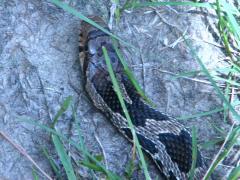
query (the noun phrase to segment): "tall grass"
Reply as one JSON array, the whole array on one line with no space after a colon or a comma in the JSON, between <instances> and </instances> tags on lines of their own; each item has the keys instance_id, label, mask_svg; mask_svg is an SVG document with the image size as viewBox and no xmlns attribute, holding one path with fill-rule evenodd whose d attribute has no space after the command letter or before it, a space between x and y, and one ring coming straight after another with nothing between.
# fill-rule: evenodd
<instances>
[{"instance_id":1,"label":"tall grass","mask_svg":"<svg viewBox=\"0 0 240 180\"><path fill-rule=\"evenodd\" d=\"M51 135L52 142L54 145L57 154L62 164L68 179L73 180L77 179L77 176L75 171L73 167L74 164L77 163L77 164L79 168L86 167L90 170L91 170L102 173L106 176L106 179L116 180L120 180L121 178L114 173L108 170L105 166L101 161L102 160L101 156L96 156L91 154L87 148L85 146L79 128L78 124L73 124L77 127L79 140L78 142L74 141L73 140L68 138L60 132L54 127L50 126L50 127L39 123L31 119L22 119L23 122L28 123L41 128L46 131ZM63 179L61 178L65 176L64 175L59 173L61 171L44 147L43 152L44 156L46 157L55 173L57 179ZM78 162L75 162L74 163L75 160L69 156L68 150L66 144L70 144L72 147L76 149L78 153L82 155L82 160ZM58 117L55 123L57 123L59 118L63 115L62 114L68 110L70 105L71 99L70 97L67 97L64 101L56 116L55 117L59 116Z\"/></svg>"}]
</instances>

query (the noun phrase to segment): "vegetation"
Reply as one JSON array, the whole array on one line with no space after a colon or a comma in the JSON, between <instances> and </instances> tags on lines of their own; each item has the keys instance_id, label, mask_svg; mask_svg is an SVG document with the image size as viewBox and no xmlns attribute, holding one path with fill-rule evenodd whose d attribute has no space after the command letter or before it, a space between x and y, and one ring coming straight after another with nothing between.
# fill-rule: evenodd
<instances>
[{"instance_id":1,"label":"vegetation","mask_svg":"<svg viewBox=\"0 0 240 180\"><path fill-rule=\"evenodd\" d=\"M204 178L204 179L208 179L222 160L226 158L234 145L239 144L240 128L239 124L240 116L235 110L235 106L240 104L240 101L236 99L233 101L231 93L235 89L239 88L240 60L239 54L240 44L239 7L237 8L223 0L218 0L214 3L186 2L160 2L152 1L140 2L137 0L128 0L121 8L118 0L112 0L112 3L116 3L115 16L118 22L121 18L121 13L126 9L131 9L142 8L143 12L145 7L174 6L190 6L194 7L214 9L217 15L218 21L218 30L222 41L221 42L224 47L229 65L223 69L216 69L216 71L225 74L224 78L220 77L227 83L223 90L219 87L216 81L218 76L208 70L193 48L190 41L185 39L186 46L190 49L191 53L198 63L201 69L200 72L207 77L219 97L224 102L222 106L208 112L204 112L186 117L181 117L178 119L186 119L207 116L219 112L224 112L223 122L230 123L232 128L219 139L214 139L206 143L201 147L208 147L220 142L222 142L221 148L212 162ZM104 175L106 179L123 179L106 168L103 162L103 157L100 155L92 155L84 145L84 142L79 127L79 142L75 142L67 138L55 129L55 125L57 124L59 118L64 112L68 110L71 105L71 97L68 97L64 102L54 119L54 123L49 127L29 121L27 122L33 124L42 128L50 133L53 144L65 171L67 178L71 180L77 179L77 176L74 170L74 165L87 167L90 172L98 172ZM145 160L139 143L132 123L123 100L119 86L112 69L107 51L103 46L103 52L106 60L113 84L130 127L134 138L134 147L136 147L146 179L150 179L149 173L147 168L147 164ZM118 41L134 49L134 46L118 37L91 20L73 8L58 0L49 0L54 4L84 21L85 21L110 35L113 39L114 43ZM148 103L151 103L144 94L127 65L120 52L116 48L116 51L124 67L127 74L136 88ZM74 162L68 154L68 150L64 144L70 144L78 150L82 154L83 158L80 162ZM60 169L48 152L43 147L43 153L49 161L52 168L56 175L56 178L62 179L60 172ZM238 166L232 170L229 176L229 179L238 179L240 176L240 167ZM126 179L130 179L135 167L131 161L129 166L126 170ZM193 159L196 159L196 130L193 128ZM186 72L176 78L180 78L183 76L191 76L194 72ZM192 170L189 178L192 179L194 175L195 160L192 166ZM72 107L72 115L75 119L74 107ZM34 169L33 174L36 180L38 178ZM229 115L234 118L229 122ZM80 127L76 122L75 126Z\"/></svg>"}]
</instances>

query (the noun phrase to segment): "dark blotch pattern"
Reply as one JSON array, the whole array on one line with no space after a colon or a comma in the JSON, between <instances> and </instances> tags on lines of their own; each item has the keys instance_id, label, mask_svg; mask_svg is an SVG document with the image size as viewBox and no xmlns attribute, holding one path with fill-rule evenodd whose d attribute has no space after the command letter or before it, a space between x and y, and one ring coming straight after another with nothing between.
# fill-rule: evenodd
<instances>
[{"instance_id":1,"label":"dark blotch pattern","mask_svg":"<svg viewBox=\"0 0 240 180\"><path fill-rule=\"evenodd\" d=\"M177 180L172 171L170 171L170 175L169 180Z\"/></svg>"},{"instance_id":2,"label":"dark blotch pattern","mask_svg":"<svg viewBox=\"0 0 240 180\"><path fill-rule=\"evenodd\" d=\"M146 149L152 154L154 154L158 152L157 148L156 148L154 143L150 140L146 138L142 135L137 133L138 134L136 134L139 141L139 142L144 150ZM130 129L128 128L122 128L121 130L125 131L124 132L128 137L128 138L132 140L132 134Z\"/></svg>"},{"instance_id":3,"label":"dark blotch pattern","mask_svg":"<svg viewBox=\"0 0 240 180\"><path fill-rule=\"evenodd\" d=\"M146 138L142 135L141 134L137 134L137 135L139 142L143 148L143 149L147 149L151 154L154 154L158 152L158 149L156 148L154 143L150 140Z\"/></svg>"},{"instance_id":4,"label":"dark blotch pattern","mask_svg":"<svg viewBox=\"0 0 240 180\"><path fill-rule=\"evenodd\" d=\"M145 104L140 100L140 96L135 90L132 86L130 82L124 77L123 80L128 96L129 96L133 103L131 104L130 104L125 101L126 105L132 121L135 126L144 126L145 124L146 119L153 119L161 121L162 120L168 120L169 118L165 115L161 114L160 112L156 111L153 109L149 108L149 106ZM111 81L106 81L106 73L105 75L103 74L104 77L100 78L101 74L98 74L95 78L94 76L93 82L99 93L106 103L111 109L114 112L120 113L123 117L125 115L124 114L117 96L112 86L113 86Z\"/></svg>"},{"instance_id":5,"label":"dark blotch pattern","mask_svg":"<svg viewBox=\"0 0 240 180\"><path fill-rule=\"evenodd\" d=\"M190 135L184 130L183 129L179 135L175 135L170 133L167 133L159 134L159 140L165 145L167 153L169 154L173 162L176 162L178 165L180 170L186 173L188 173L191 168L192 160L192 155L191 157L192 151L192 139ZM202 166L202 163L199 151L198 154L196 167Z\"/></svg>"},{"instance_id":6,"label":"dark blotch pattern","mask_svg":"<svg viewBox=\"0 0 240 180\"><path fill-rule=\"evenodd\" d=\"M133 139L131 131L129 128L121 128L122 132L123 130L124 132L131 141Z\"/></svg>"}]
</instances>

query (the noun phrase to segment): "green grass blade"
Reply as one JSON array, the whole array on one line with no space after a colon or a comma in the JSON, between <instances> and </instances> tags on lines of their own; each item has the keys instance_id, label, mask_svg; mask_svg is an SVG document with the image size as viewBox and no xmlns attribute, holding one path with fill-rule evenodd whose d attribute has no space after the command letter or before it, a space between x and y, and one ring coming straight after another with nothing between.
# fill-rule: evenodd
<instances>
[{"instance_id":1,"label":"green grass blade","mask_svg":"<svg viewBox=\"0 0 240 180\"><path fill-rule=\"evenodd\" d=\"M233 69L237 71L237 73L240 73L240 65L237 65L232 62L231 63L230 61L231 65L235 68Z\"/></svg>"},{"instance_id":2,"label":"green grass blade","mask_svg":"<svg viewBox=\"0 0 240 180\"><path fill-rule=\"evenodd\" d=\"M142 164L145 176L146 179L149 180L151 179L149 173L147 169L147 167L142 150L136 135L136 133L133 125L129 114L123 98L122 95L120 88L114 73L112 67L109 56L108 57L107 49L104 47L102 47L103 52L107 66L112 82L113 83L113 87L117 95L122 108L126 118L128 122L129 127L131 130L133 138L133 140L136 145L138 151L139 157L140 155L140 160Z\"/></svg>"},{"instance_id":3,"label":"green grass blade","mask_svg":"<svg viewBox=\"0 0 240 180\"><path fill-rule=\"evenodd\" d=\"M231 91L231 87L230 83L227 82L226 85L226 87L224 91L224 95L226 99L229 99L230 95L229 95ZM224 110L223 114L224 116L224 122L227 122L228 115L229 113L229 109L228 111L227 106L224 102L223 104ZM228 80L231 80L232 78L232 76L230 76L229 75Z\"/></svg>"},{"instance_id":4,"label":"green grass blade","mask_svg":"<svg viewBox=\"0 0 240 180\"><path fill-rule=\"evenodd\" d=\"M81 150L80 154L81 152L82 157L84 162L86 162L90 163L91 159L91 157L90 159L87 152L87 148L85 146L84 142L80 128L81 127L77 124L79 123L75 123L74 125L76 127L78 135L78 141L77 139L78 145L79 146ZM73 114L74 122L75 122L76 122L75 118L76 120L75 110L73 110ZM94 174L93 169L90 169L90 174L93 178ZM100 166L101 170L102 169L105 169L101 167L103 166ZM98 166L99 167L99 165L95 163L97 167ZM104 174L109 175L105 173L105 172L104 170ZM98 159L95 160L99 161ZM80 163L83 165L81 162ZM77 161L76 163L78 163ZM94 156L93 157L94 159Z\"/></svg>"},{"instance_id":5,"label":"green grass blade","mask_svg":"<svg viewBox=\"0 0 240 180\"><path fill-rule=\"evenodd\" d=\"M79 148L80 146L83 151L84 158L86 158L85 154L86 148L84 142L84 140L82 136L80 125L77 123L75 123L74 126L76 127L78 135ZM72 107L72 113L73 121L76 122L76 113L77 107L73 108L75 107Z\"/></svg>"},{"instance_id":6,"label":"green grass blade","mask_svg":"<svg viewBox=\"0 0 240 180\"><path fill-rule=\"evenodd\" d=\"M230 6L229 3L226 2L226 1L220 0L222 1L219 1L225 11L227 15L228 22L230 25L234 35L235 35L235 39L238 43L239 49L240 47L240 28L239 24L236 19L231 12ZM238 15L239 17L240 13L238 10Z\"/></svg>"},{"instance_id":7,"label":"green grass blade","mask_svg":"<svg viewBox=\"0 0 240 180\"><path fill-rule=\"evenodd\" d=\"M129 3L128 6L125 7L126 9L131 8L140 8L152 6L169 6L167 5L172 6L187 6L196 7L209 8L213 8L211 4L209 3L203 3L187 2L173 2L169 1L171 2L137 2Z\"/></svg>"},{"instance_id":8,"label":"green grass blade","mask_svg":"<svg viewBox=\"0 0 240 180\"><path fill-rule=\"evenodd\" d=\"M95 171L96 171L100 172L105 173L105 170L100 167L102 166L98 166L95 164L85 160L86 161L83 161L79 162L84 166Z\"/></svg>"},{"instance_id":9,"label":"green grass blade","mask_svg":"<svg viewBox=\"0 0 240 180\"><path fill-rule=\"evenodd\" d=\"M32 170L33 180L39 180L39 178L37 174L35 169L33 168Z\"/></svg>"},{"instance_id":10,"label":"green grass blade","mask_svg":"<svg viewBox=\"0 0 240 180\"><path fill-rule=\"evenodd\" d=\"M196 166L197 158L197 140L196 133L196 129L194 126L192 129L192 162L191 169L189 175L189 180L193 180L194 178L194 174Z\"/></svg>"},{"instance_id":11,"label":"green grass blade","mask_svg":"<svg viewBox=\"0 0 240 180\"><path fill-rule=\"evenodd\" d=\"M134 163L134 159L133 161L132 157L126 167L125 174L125 176L127 180L131 180L132 178L132 176L136 168Z\"/></svg>"},{"instance_id":12,"label":"green grass blade","mask_svg":"<svg viewBox=\"0 0 240 180\"><path fill-rule=\"evenodd\" d=\"M235 6L234 5L234 4L228 2L230 1L225 1L221 0L221 4L222 4L224 10L228 11L230 13L235 15L239 17L240 15L240 13L239 9Z\"/></svg>"},{"instance_id":13,"label":"green grass blade","mask_svg":"<svg viewBox=\"0 0 240 180\"><path fill-rule=\"evenodd\" d=\"M68 178L68 180L74 180L78 179L76 177L72 166L70 157L68 156L65 150L64 145L63 145L61 140L57 135L53 134L52 135L52 140L53 142L58 155L63 165L65 171Z\"/></svg>"},{"instance_id":14,"label":"green grass blade","mask_svg":"<svg viewBox=\"0 0 240 180\"><path fill-rule=\"evenodd\" d=\"M181 77L192 77L200 74L201 72L202 71L195 70L194 71L190 71L182 72L178 74L175 75L172 79L174 80Z\"/></svg>"},{"instance_id":15,"label":"green grass blade","mask_svg":"<svg viewBox=\"0 0 240 180\"><path fill-rule=\"evenodd\" d=\"M87 167L88 164L90 164L90 166L88 166L90 169L90 173L92 176L92 177L94 176L94 172L93 171L101 170L100 172L104 173L109 179L116 180L120 180L120 177L119 177L115 174L109 171L100 163L103 159L103 156L101 155L94 156L90 154L86 147L84 143L84 139L83 139L79 124L77 123L75 123L74 126L76 127L78 135L78 150L82 152L80 152L83 158L83 161L79 162L83 165ZM72 114L74 122L76 122L76 108L78 107L73 108L72 106Z\"/></svg>"},{"instance_id":16,"label":"green grass blade","mask_svg":"<svg viewBox=\"0 0 240 180\"><path fill-rule=\"evenodd\" d=\"M181 120L185 120L189 119L198 118L204 116L208 116L213 114L216 113L223 111L224 109L222 106L221 108L217 108L206 112L203 112L196 114L188 116L184 116L176 118L176 119Z\"/></svg>"},{"instance_id":17,"label":"green grass blade","mask_svg":"<svg viewBox=\"0 0 240 180\"><path fill-rule=\"evenodd\" d=\"M55 135L56 134L51 134L51 137L55 148L60 159L62 164L63 164L64 169L68 178L68 180L76 180L76 177L72 166L70 157L68 156L66 152L63 144L59 136ZM60 110L59 110L55 116L52 124L52 128L55 128L56 123L57 123L59 118L68 108L69 107L72 100L72 97L70 96L66 98L61 106Z\"/></svg>"},{"instance_id":18,"label":"green grass blade","mask_svg":"<svg viewBox=\"0 0 240 180\"><path fill-rule=\"evenodd\" d=\"M132 8L134 9L138 8L151 7L168 6L183 6L198 7L212 9L216 9L216 4L214 3L201 3L188 1L186 2L171 2L173 1L167 2L138 2L134 1L132 2L128 2L128 3L124 5L123 9L128 9ZM227 6L228 8L228 12L239 17L240 13L237 9L237 8L228 4Z\"/></svg>"},{"instance_id":19,"label":"green grass blade","mask_svg":"<svg viewBox=\"0 0 240 180\"><path fill-rule=\"evenodd\" d=\"M83 152L83 150L81 146L77 143L70 139L69 139L58 132L54 129L50 128L47 126L41 124L31 119L21 119L18 121L22 121L35 126L39 127L44 130L59 137L70 144L74 147L80 152ZM85 148L85 154L90 160L94 162L103 169L104 169L105 172L111 180L119 180L122 179L113 173L107 170L99 161L95 159L96 158L89 153Z\"/></svg>"},{"instance_id":20,"label":"green grass blade","mask_svg":"<svg viewBox=\"0 0 240 180\"><path fill-rule=\"evenodd\" d=\"M220 0L216 0L216 12L218 19L218 28L220 35L221 38L223 42L227 55L232 59L232 55L229 42L229 38L228 33L232 32L231 31L229 25L229 24L226 19L227 18L223 15L223 11L226 10L222 8ZM225 30L227 29L228 31Z\"/></svg>"},{"instance_id":21,"label":"green grass blade","mask_svg":"<svg viewBox=\"0 0 240 180\"><path fill-rule=\"evenodd\" d=\"M210 148L219 143L224 142L225 138L220 138L222 137L214 139L213 139L209 141L205 142L201 144L200 143L201 148L207 149Z\"/></svg>"},{"instance_id":22,"label":"green grass blade","mask_svg":"<svg viewBox=\"0 0 240 180\"><path fill-rule=\"evenodd\" d=\"M226 132L223 130L225 129L223 129L220 127L219 127L216 125L212 123L211 124L211 125L216 131L217 132L221 135L220 136L224 137L224 140L226 136Z\"/></svg>"},{"instance_id":23,"label":"green grass blade","mask_svg":"<svg viewBox=\"0 0 240 180\"><path fill-rule=\"evenodd\" d=\"M60 170L56 164L55 163L53 159L49 154L46 148L42 148L43 153L44 155L47 159L50 164L51 167L54 173L56 174L57 178L60 178L61 180L61 176L60 172L59 174Z\"/></svg>"},{"instance_id":24,"label":"green grass blade","mask_svg":"<svg viewBox=\"0 0 240 180\"><path fill-rule=\"evenodd\" d=\"M208 170L203 179L206 180L208 180L213 172L220 163L228 154L234 145L237 141L237 140L240 135L240 125L239 125L235 128L234 129L232 125L232 129L229 132L224 142L217 155L212 162Z\"/></svg>"},{"instance_id":25,"label":"green grass blade","mask_svg":"<svg viewBox=\"0 0 240 180\"><path fill-rule=\"evenodd\" d=\"M238 180L240 177L240 165L236 167L231 171L230 175L229 175L227 180Z\"/></svg>"},{"instance_id":26,"label":"green grass blade","mask_svg":"<svg viewBox=\"0 0 240 180\"><path fill-rule=\"evenodd\" d=\"M240 71L239 67L237 67L234 63L230 62L232 66L232 67L217 68L216 71L220 72L222 74L228 75L230 73L235 73L239 74L240 73L239 69Z\"/></svg>"},{"instance_id":27,"label":"green grass blade","mask_svg":"<svg viewBox=\"0 0 240 180\"><path fill-rule=\"evenodd\" d=\"M54 144L55 148L62 163L65 171L69 180L75 180L76 178L72 165L70 157L67 154L63 144L59 136L55 134L52 134L52 140ZM106 169L101 166L100 167L98 163L94 163L99 161L95 158L91 156L91 158L90 159L88 155L86 159L88 160L83 161L86 163L82 165L84 165L88 164L89 165L91 164L92 166L88 166L89 168L94 166L96 167L91 169L95 170L100 168L102 173L103 172L109 177L113 179L116 179L113 173L106 171ZM72 97L69 97L65 99L60 109L54 118L54 122L52 127L54 128L55 124L57 123L58 119L69 107L72 100ZM86 157L86 150L83 145L82 143L81 146L84 149L81 149L81 152L85 152L83 153ZM89 162L88 159L92 160L93 159L96 161Z\"/></svg>"},{"instance_id":28,"label":"green grass blade","mask_svg":"<svg viewBox=\"0 0 240 180\"><path fill-rule=\"evenodd\" d=\"M234 85L235 86L240 87L240 83L239 83L235 81L230 79L226 79L218 76L213 76L216 81L220 81L221 80L230 84L230 85Z\"/></svg>"},{"instance_id":29,"label":"green grass blade","mask_svg":"<svg viewBox=\"0 0 240 180\"><path fill-rule=\"evenodd\" d=\"M70 96L66 98L63 103L60 109L55 116L53 120L52 127L56 127L55 126L60 116L62 116L62 115L68 108L72 100L72 97Z\"/></svg>"},{"instance_id":30,"label":"green grass blade","mask_svg":"<svg viewBox=\"0 0 240 180\"><path fill-rule=\"evenodd\" d=\"M121 12L120 11L120 7L119 9L120 4L119 0L112 0L110 1L116 5L116 9L115 10L114 15L116 19L117 24L120 20Z\"/></svg>"},{"instance_id":31,"label":"green grass blade","mask_svg":"<svg viewBox=\"0 0 240 180\"><path fill-rule=\"evenodd\" d=\"M106 29L102 27L98 24L85 16L81 13L79 12L75 9L69 6L65 3L58 0L48 0L52 3L56 5L69 13L74 15L75 16L88 23L104 32L114 38L118 40L124 44L133 48L135 48L134 46L127 42L123 40Z\"/></svg>"}]
</instances>

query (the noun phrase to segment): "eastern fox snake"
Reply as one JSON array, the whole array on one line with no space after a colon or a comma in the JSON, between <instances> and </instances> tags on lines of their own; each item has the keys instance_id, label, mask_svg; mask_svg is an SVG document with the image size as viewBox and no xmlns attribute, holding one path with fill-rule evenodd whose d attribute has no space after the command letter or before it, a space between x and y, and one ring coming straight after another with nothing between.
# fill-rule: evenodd
<instances>
[{"instance_id":1,"label":"eastern fox snake","mask_svg":"<svg viewBox=\"0 0 240 180\"><path fill-rule=\"evenodd\" d=\"M188 178L192 163L192 139L190 133L185 129L183 125L178 122L174 119L146 104L138 93L125 74L121 63L113 47L111 38L105 33L93 27L86 22L82 22L81 26L80 43L80 60L85 82L85 89L96 107L104 113L105 115L122 134L131 141L132 135L117 96L114 90L106 65L102 50L102 46L105 46L107 50L115 73L121 88L124 99L129 113L135 127L136 133L142 148L146 153L150 155L163 175L168 179L176 179L183 180ZM200 152L198 150L197 155L196 166L194 179L202 179L205 168ZM92 17L92 19L103 27L107 28L105 23L98 17Z\"/></svg>"}]
</instances>

